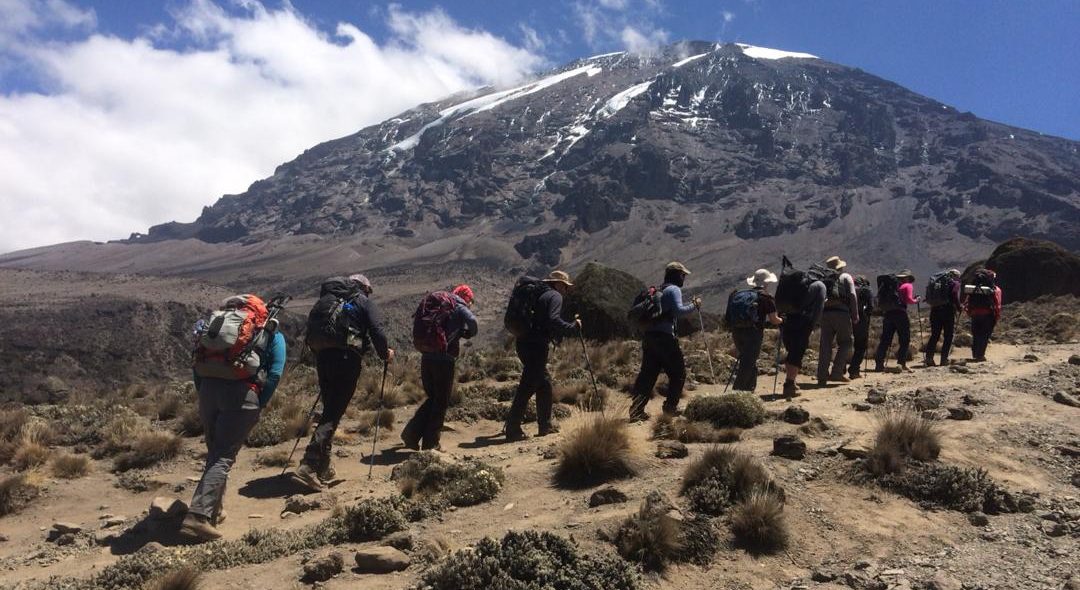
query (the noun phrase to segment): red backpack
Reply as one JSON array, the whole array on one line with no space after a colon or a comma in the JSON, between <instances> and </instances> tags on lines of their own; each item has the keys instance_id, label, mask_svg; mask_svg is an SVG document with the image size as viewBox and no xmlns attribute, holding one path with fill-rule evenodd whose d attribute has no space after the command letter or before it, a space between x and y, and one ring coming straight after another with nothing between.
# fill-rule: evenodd
<instances>
[{"instance_id":1,"label":"red backpack","mask_svg":"<svg viewBox=\"0 0 1080 590\"><path fill-rule=\"evenodd\" d=\"M457 303L452 294L445 291L435 291L427 294L421 301L413 316L414 320L413 329L413 343L416 350L422 353L437 353L446 352L448 348L448 337L446 329L447 321L456 308Z\"/></svg>"}]
</instances>

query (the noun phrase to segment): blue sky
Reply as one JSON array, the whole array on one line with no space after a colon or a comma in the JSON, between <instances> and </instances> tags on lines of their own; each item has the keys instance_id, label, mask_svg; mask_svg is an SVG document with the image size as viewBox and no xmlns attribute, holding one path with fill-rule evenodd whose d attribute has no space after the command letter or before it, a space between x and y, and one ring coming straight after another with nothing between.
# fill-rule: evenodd
<instances>
[{"instance_id":1,"label":"blue sky","mask_svg":"<svg viewBox=\"0 0 1080 590\"><path fill-rule=\"evenodd\" d=\"M190 221L221 195L238 193L308 147L379 122L417 104L483 85L507 85L575 58L624 49L639 51L683 39L730 41L808 53L873 73L980 117L1080 141L1080 0L1001 1L589 0L483 0L378 2L369 0L171 0L0 0L0 220L0 252L78 239L112 240L169 220Z\"/></svg>"}]
</instances>

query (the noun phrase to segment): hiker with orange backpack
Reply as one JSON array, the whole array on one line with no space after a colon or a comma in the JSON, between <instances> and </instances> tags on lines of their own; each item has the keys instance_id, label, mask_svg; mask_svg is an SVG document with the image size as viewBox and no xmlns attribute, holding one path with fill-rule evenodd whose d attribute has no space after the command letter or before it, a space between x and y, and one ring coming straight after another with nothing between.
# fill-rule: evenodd
<instances>
[{"instance_id":1,"label":"hiker with orange backpack","mask_svg":"<svg viewBox=\"0 0 1080 590\"><path fill-rule=\"evenodd\" d=\"M196 324L193 370L207 450L204 469L180 529L181 534L199 542L211 541L222 537L216 526L226 518L222 505L229 473L240 449L273 395L284 370L286 359L286 341L277 328L276 314L288 298L273 299L269 307L256 295L245 294L231 297L223 303L221 310Z\"/></svg>"},{"instance_id":2,"label":"hiker with orange backpack","mask_svg":"<svg viewBox=\"0 0 1080 590\"><path fill-rule=\"evenodd\" d=\"M1000 320L1002 311L1003 293L996 281L997 275L993 270L983 268L975 272L973 284L964 286L963 308L971 319L972 345L972 356L974 361L981 362L986 360L985 354L996 323Z\"/></svg>"},{"instance_id":3,"label":"hiker with orange backpack","mask_svg":"<svg viewBox=\"0 0 1080 590\"><path fill-rule=\"evenodd\" d=\"M419 406L413 417L402 430L400 437L406 447L415 450L440 450L440 435L454 385L455 365L460 352L460 340L473 338L478 332L477 320L471 309L475 294L468 285L463 284L454 288L451 292L439 291L426 294L414 314L413 338L415 347L421 354L421 381L427 399Z\"/></svg>"}]
</instances>

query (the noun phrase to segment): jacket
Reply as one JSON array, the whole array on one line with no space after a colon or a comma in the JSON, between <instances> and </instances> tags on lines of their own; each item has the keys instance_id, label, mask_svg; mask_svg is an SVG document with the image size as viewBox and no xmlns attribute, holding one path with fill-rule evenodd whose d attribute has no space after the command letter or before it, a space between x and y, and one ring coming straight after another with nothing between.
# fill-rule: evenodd
<instances>
[{"instance_id":1,"label":"jacket","mask_svg":"<svg viewBox=\"0 0 1080 590\"><path fill-rule=\"evenodd\" d=\"M679 318L692 314L696 307L691 304L683 304L682 289L674 284L667 284L662 287L661 302L662 315L644 331L649 332L658 332L675 335L677 322Z\"/></svg>"},{"instance_id":2,"label":"jacket","mask_svg":"<svg viewBox=\"0 0 1080 590\"><path fill-rule=\"evenodd\" d=\"M359 294L344 305L344 309L349 315L352 325L363 332L363 344L360 350L367 350L372 344L379 358L385 361L388 357L388 342L376 307L373 301L363 294Z\"/></svg>"},{"instance_id":3,"label":"jacket","mask_svg":"<svg viewBox=\"0 0 1080 590\"><path fill-rule=\"evenodd\" d=\"M553 288L548 288L537 300L534 310L539 320L530 332L519 340L526 342L551 342L577 333L578 329L576 322L568 322L562 318L563 296Z\"/></svg>"},{"instance_id":4,"label":"jacket","mask_svg":"<svg viewBox=\"0 0 1080 590\"><path fill-rule=\"evenodd\" d=\"M275 332L269 339L265 349L255 348L255 352L260 360L257 379L251 383L251 388L258 392L260 408L265 408L270 401L280 381L286 362L287 347L285 337L279 332ZM194 375L194 383L197 389L201 388L202 379L198 375Z\"/></svg>"}]
</instances>

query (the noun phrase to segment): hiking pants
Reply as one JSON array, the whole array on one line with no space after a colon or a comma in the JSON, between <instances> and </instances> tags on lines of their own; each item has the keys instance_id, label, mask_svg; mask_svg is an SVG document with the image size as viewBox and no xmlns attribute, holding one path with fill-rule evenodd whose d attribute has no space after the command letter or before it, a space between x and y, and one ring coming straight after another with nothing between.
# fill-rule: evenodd
<instances>
[{"instance_id":1,"label":"hiking pants","mask_svg":"<svg viewBox=\"0 0 1080 590\"><path fill-rule=\"evenodd\" d=\"M954 308L950 305L941 305L930 310L930 333L925 352L927 358L932 358L937 351L937 344L939 337L943 335L941 351L941 364L947 364L953 340L956 316Z\"/></svg>"},{"instance_id":2,"label":"hiking pants","mask_svg":"<svg viewBox=\"0 0 1080 590\"><path fill-rule=\"evenodd\" d=\"M853 329L853 353L848 368L848 373L849 377L855 377L861 373L861 365L866 355L870 329L870 317L869 313L864 314L860 313L860 321Z\"/></svg>"},{"instance_id":3,"label":"hiking pants","mask_svg":"<svg viewBox=\"0 0 1080 590\"><path fill-rule=\"evenodd\" d=\"M755 390L758 375L757 362L763 344L764 330L757 328L734 328L731 333L738 353L737 367L733 385L733 389L751 392Z\"/></svg>"},{"instance_id":4,"label":"hiking pants","mask_svg":"<svg viewBox=\"0 0 1080 590\"><path fill-rule=\"evenodd\" d=\"M991 312L990 314L976 315L971 318L972 344L972 356L976 359L981 359L985 358L986 351L992 334L996 324L996 318Z\"/></svg>"},{"instance_id":5,"label":"hiking pants","mask_svg":"<svg viewBox=\"0 0 1080 590\"><path fill-rule=\"evenodd\" d=\"M891 346L894 335L898 336L899 344L896 358L899 363L906 364L910 346L910 320L905 309L887 311L884 316L881 337L876 353L875 360L877 364L884 364L888 351Z\"/></svg>"},{"instance_id":6,"label":"hiking pants","mask_svg":"<svg viewBox=\"0 0 1080 590\"><path fill-rule=\"evenodd\" d=\"M236 459L238 453L252 428L256 425L260 412L258 396L248 382L204 377L200 382L198 394L200 415L204 428L207 453L203 474L196 488L188 512L210 519L215 519L220 512L230 470Z\"/></svg>"},{"instance_id":7,"label":"hiking pants","mask_svg":"<svg viewBox=\"0 0 1080 590\"><path fill-rule=\"evenodd\" d=\"M427 399L419 406L413 417L404 427L401 435L403 439L417 440L421 442L423 449L433 449L439 446L441 431L454 385L455 359L448 357L435 358L426 355L421 358L421 379L425 394Z\"/></svg>"},{"instance_id":8,"label":"hiking pants","mask_svg":"<svg viewBox=\"0 0 1080 590\"><path fill-rule=\"evenodd\" d=\"M362 368L360 353L351 350L331 349L317 352L316 364L323 409L310 441L305 450L301 463L322 474L330 465L333 438L339 423L353 397Z\"/></svg>"},{"instance_id":9,"label":"hiking pants","mask_svg":"<svg viewBox=\"0 0 1080 590\"><path fill-rule=\"evenodd\" d=\"M672 333L650 331L645 333L642 342L642 363L633 388L633 399L630 411L630 417L637 417L644 413L645 407L652 397L654 388L660 373L664 372L668 379L668 388L662 411L669 413L675 412L681 398L686 376L685 360L678 341Z\"/></svg>"},{"instance_id":10,"label":"hiking pants","mask_svg":"<svg viewBox=\"0 0 1080 590\"><path fill-rule=\"evenodd\" d=\"M550 345L547 340L529 341L518 340L515 345L517 354L523 366L520 382L507 415L506 432L519 431L529 399L535 394L538 426L542 431L551 428L552 402L552 381L547 367Z\"/></svg>"},{"instance_id":11,"label":"hiking pants","mask_svg":"<svg viewBox=\"0 0 1080 590\"><path fill-rule=\"evenodd\" d=\"M804 315L793 313L785 317L784 323L781 328L782 340L787 353L784 363L788 365L801 367L813 328L812 319Z\"/></svg>"},{"instance_id":12,"label":"hiking pants","mask_svg":"<svg viewBox=\"0 0 1080 590\"><path fill-rule=\"evenodd\" d=\"M850 313L847 309L826 309L821 315L820 326L819 357L816 376L819 381L834 380L840 380L844 375L853 351L853 330ZM838 344L834 359L832 351L833 340ZM830 360L832 363L830 372Z\"/></svg>"}]
</instances>

